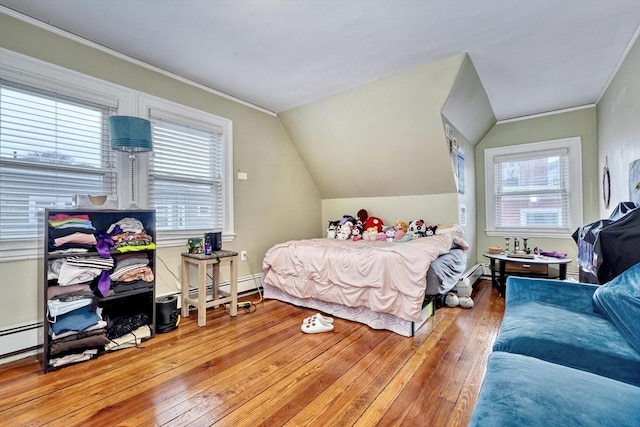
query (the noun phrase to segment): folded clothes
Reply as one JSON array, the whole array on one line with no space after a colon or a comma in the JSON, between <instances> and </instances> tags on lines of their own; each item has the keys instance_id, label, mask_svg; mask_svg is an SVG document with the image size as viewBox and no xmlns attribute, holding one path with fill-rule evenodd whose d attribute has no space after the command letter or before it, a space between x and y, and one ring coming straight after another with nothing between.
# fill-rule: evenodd
<instances>
[{"instance_id":1,"label":"folded clothes","mask_svg":"<svg viewBox=\"0 0 640 427\"><path fill-rule=\"evenodd\" d=\"M540 249L536 247L532 250L535 254L563 259L567 257L567 256L569 254L556 251L549 251Z\"/></svg>"}]
</instances>

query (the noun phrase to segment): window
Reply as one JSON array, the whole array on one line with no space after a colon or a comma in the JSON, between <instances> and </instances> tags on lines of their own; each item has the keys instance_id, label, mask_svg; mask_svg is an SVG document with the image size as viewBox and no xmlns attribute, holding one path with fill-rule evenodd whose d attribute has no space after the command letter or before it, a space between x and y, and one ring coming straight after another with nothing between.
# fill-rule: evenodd
<instances>
[{"instance_id":1,"label":"window","mask_svg":"<svg viewBox=\"0 0 640 427\"><path fill-rule=\"evenodd\" d=\"M516 233L542 237L567 237L582 221L581 154L581 146L580 137L490 149L485 150L487 235L510 235Z\"/></svg>"},{"instance_id":2,"label":"window","mask_svg":"<svg viewBox=\"0 0 640 427\"><path fill-rule=\"evenodd\" d=\"M219 231L223 232L223 238L228 241L233 231L231 199L232 187L231 164L231 122L216 116L182 106L149 97L145 97L141 103L146 106L152 124L154 144L149 163L149 206L156 210L156 225L159 241L164 243L183 244L187 237L201 236L204 232Z\"/></svg>"},{"instance_id":3,"label":"window","mask_svg":"<svg viewBox=\"0 0 640 427\"><path fill-rule=\"evenodd\" d=\"M36 240L38 236L38 224L40 213L44 208L67 208L71 206L74 194L116 194L116 177L113 154L109 147L108 134L108 117L115 112L115 108L89 101L0 79L0 239L4 245L11 241Z\"/></svg>"}]
</instances>

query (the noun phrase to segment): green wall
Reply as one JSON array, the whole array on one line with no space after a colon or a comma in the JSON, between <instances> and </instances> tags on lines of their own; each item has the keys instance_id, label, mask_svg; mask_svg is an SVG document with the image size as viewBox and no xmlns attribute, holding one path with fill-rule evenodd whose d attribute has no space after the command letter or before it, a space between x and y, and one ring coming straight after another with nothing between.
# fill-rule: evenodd
<instances>
[{"instance_id":1,"label":"green wall","mask_svg":"<svg viewBox=\"0 0 640 427\"><path fill-rule=\"evenodd\" d=\"M486 263L488 259L482 258L481 253L491 246L497 245L504 246L504 237L488 237L484 231L486 224L484 149L579 136L582 142L583 204L583 222L590 222L598 219L598 208L597 199L599 174L597 170L596 108L592 107L574 111L498 124L492 128L476 147L476 191L477 207L476 212L478 232L477 245L480 262ZM529 246L568 253L572 259L576 259L577 249L575 242L569 237L561 238L529 238ZM574 261L568 268L569 273L578 271L577 265Z\"/></svg>"},{"instance_id":2,"label":"green wall","mask_svg":"<svg viewBox=\"0 0 640 427\"><path fill-rule=\"evenodd\" d=\"M233 169L248 173L248 180L234 180L235 242L223 244L226 250L247 250L250 262L240 262L239 277L260 274L263 255L270 246L287 239L317 237L321 235L321 202L319 193L278 118L274 116L132 63L0 13L0 47L20 53L82 73L221 116L233 121L234 145ZM10 326L43 320L37 308L37 262L33 261L0 262L0 331ZM157 294L176 291L174 275L179 276L181 247L159 248L157 255L165 262L157 262Z\"/></svg>"}]
</instances>

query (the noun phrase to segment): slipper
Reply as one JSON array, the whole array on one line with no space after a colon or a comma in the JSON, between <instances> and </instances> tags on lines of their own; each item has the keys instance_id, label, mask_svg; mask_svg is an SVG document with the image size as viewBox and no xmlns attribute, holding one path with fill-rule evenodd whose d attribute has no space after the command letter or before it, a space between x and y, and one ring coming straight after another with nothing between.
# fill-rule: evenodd
<instances>
[{"instance_id":1,"label":"slipper","mask_svg":"<svg viewBox=\"0 0 640 427\"><path fill-rule=\"evenodd\" d=\"M461 297L459 297L459 305L464 308L472 308L474 307L474 303L471 297L465 296Z\"/></svg>"},{"instance_id":2,"label":"slipper","mask_svg":"<svg viewBox=\"0 0 640 427\"><path fill-rule=\"evenodd\" d=\"M312 318L312 320L306 321L301 325L302 332L310 334L315 333L328 332L334 330L334 325L330 323L325 323L316 318Z\"/></svg>"},{"instance_id":3,"label":"slipper","mask_svg":"<svg viewBox=\"0 0 640 427\"><path fill-rule=\"evenodd\" d=\"M312 321L313 319L317 319L321 321L322 323L327 324L333 324L333 318L326 316L321 315L323 314L317 313L315 315L308 317L303 320L303 323L306 323Z\"/></svg>"}]
</instances>

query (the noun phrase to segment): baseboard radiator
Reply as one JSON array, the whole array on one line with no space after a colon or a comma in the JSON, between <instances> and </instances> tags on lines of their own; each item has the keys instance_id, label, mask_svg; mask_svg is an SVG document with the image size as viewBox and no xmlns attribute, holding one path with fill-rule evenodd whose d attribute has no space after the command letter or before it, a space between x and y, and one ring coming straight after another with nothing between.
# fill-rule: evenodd
<instances>
[{"instance_id":1,"label":"baseboard radiator","mask_svg":"<svg viewBox=\"0 0 640 427\"><path fill-rule=\"evenodd\" d=\"M0 330L0 365L29 356L37 354L41 349L43 342L42 333L43 335L43 324L40 322L33 322L20 325L16 325L10 326L4 329Z\"/></svg>"},{"instance_id":2,"label":"baseboard radiator","mask_svg":"<svg viewBox=\"0 0 640 427\"><path fill-rule=\"evenodd\" d=\"M0 364L5 364L9 362L34 355L42 351L43 337L43 325L40 321L26 324L10 326L4 329L0 330ZM238 278L238 294L247 294L257 292L262 282L262 274L255 275ZM230 285L228 281L220 283L221 290L228 291ZM163 295L157 294L157 298L173 294ZM179 296L179 291L175 295Z\"/></svg>"},{"instance_id":3,"label":"baseboard radiator","mask_svg":"<svg viewBox=\"0 0 640 427\"><path fill-rule=\"evenodd\" d=\"M473 286L478 279L483 275L484 270L482 264L476 264L470 268L463 274L455 288L459 296L470 296L472 291Z\"/></svg>"}]
</instances>

